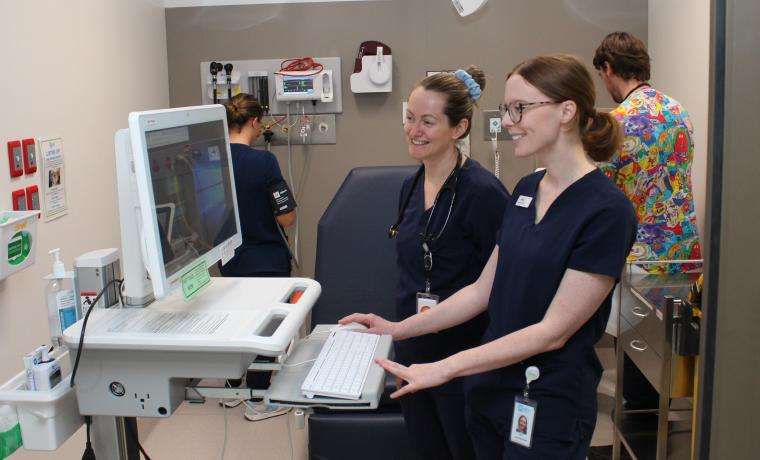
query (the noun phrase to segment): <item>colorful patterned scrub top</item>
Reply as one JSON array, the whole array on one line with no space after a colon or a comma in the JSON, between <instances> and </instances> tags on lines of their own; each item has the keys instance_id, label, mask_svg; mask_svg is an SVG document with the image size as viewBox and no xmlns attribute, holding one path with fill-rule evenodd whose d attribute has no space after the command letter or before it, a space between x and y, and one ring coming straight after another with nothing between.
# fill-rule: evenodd
<instances>
[{"instance_id":1,"label":"colorful patterned scrub top","mask_svg":"<svg viewBox=\"0 0 760 460\"><path fill-rule=\"evenodd\" d=\"M639 221L638 234L628 260L668 260L701 259L701 254L691 182L691 164L693 159L694 147L691 136L693 129L687 112L677 101L649 86L643 86L632 92L621 105L611 112L625 130L622 146L607 163L600 164L601 169L606 173L633 203ZM643 267L651 273L688 271L698 267L690 264Z\"/></svg>"}]
</instances>

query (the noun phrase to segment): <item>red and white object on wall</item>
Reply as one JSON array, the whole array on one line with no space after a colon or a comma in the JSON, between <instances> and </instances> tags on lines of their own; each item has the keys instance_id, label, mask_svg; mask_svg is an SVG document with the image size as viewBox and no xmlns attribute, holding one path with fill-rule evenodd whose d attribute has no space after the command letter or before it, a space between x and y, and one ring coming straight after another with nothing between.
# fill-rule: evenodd
<instances>
[{"instance_id":1,"label":"red and white object on wall","mask_svg":"<svg viewBox=\"0 0 760 460\"><path fill-rule=\"evenodd\" d=\"M9 164L9 169L11 178L18 177L24 174L23 163L23 154L21 142L17 140L13 141L9 141L7 144Z\"/></svg>"},{"instance_id":2,"label":"red and white object on wall","mask_svg":"<svg viewBox=\"0 0 760 460\"><path fill-rule=\"evenodd\" d=\"M37 172L37 161L36 144L35 139L31 138L26 138L21 141L23 156L24 173L28 175Z\"/></svg>"},{"instance_id":3,"label":"red and white object on wall","mask_svg":"<svg viewBox=\"0 0 760 460\"><path fill-rule=\"evenodd\" d=\"M361 43L355 61L354 70L350 78L351 89L353 93L367 93L392 92L392 61L391 48L387 45L378 41L366 41Z\"/></svg>"},{"instance_id":4,"label":"red and white object on wall","mask_svg":"<svg viewBox=\"0 0 760 460\"><path fill-rule=\"evenodd\" d=\"M24 189L19 189L12 192L12 209L15 211L26 211L27 207L26 198Z\"/></svg>"},{"instance_id":5,"label":"red and white object on wall","mask_svg":"<svg viewBox=\"0 0 760 460\"><path fill-rule=\"evenodd\" d=\"M30 185L25 189L26 195L26 200L27 210L40 210L39 187L36 185Z\"/></svg>"}]
</instances>

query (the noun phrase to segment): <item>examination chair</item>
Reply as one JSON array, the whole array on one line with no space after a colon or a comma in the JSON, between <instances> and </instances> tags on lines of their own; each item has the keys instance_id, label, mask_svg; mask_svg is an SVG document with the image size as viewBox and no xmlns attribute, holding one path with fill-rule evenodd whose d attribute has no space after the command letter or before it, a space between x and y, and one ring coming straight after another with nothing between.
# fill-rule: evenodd
<instances>
[{"instance_id":1,"label":"examination chair","mask_svg":"<svg viewBox=\"0 0 760 460\"><path fill-rule=\"evenodd\" d=\"M395 295L397 279L395 241L388 238L388 230L397 218L399 194L403 180L413 175L417 168L413 166L389 166L385 167L362 167L351 170L318 223L315 278L321 284L322 294L312 310L311 325L336 323L341 317L354 312L371 312L395 321ZM371 459L412 459L400 405L387 396L395 389L395 378L387 375L386 388L377 411L331 411L317 410L309 417L309 457L314 460Z\"/></svg>"}]
</instances>

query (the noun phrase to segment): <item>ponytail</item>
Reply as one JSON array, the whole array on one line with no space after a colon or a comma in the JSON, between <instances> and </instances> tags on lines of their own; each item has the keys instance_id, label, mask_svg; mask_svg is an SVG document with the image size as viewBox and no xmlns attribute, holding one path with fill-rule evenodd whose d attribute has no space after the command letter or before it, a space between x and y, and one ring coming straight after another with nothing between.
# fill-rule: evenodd
<instances>
[{"instance_id":1,"label":"ponytail","mask_svg":"<svg viewBox=\"0 0 760 460\"><path fill-rule=\"evenodd\" d=\"M619 147L622 140L622 134L620 126L616 119L608 113L594 111L594 113L589 119L586 129L581 129L581 138L583 146L588 155L595 161L600 162L609 160Z\"/></svg>"}]
</instances>

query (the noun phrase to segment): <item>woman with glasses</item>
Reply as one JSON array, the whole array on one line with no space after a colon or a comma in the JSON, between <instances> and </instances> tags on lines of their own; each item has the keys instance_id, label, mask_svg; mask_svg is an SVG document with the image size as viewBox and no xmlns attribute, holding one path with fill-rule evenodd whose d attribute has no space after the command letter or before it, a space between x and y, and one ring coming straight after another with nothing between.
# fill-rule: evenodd
<instances>
[{"instance_id":1,"label":"woman with glasses","mask_svg":"<svg viewBox=\"0 0 760 460\"><path fill-rule=\"evenodd\" d=\"M608 114L595 111L595 91L588 69L575 57L562 55L536 57L519 64L507 77L502 122L515 143L516 157L537 156L546 169L524 177L516 186L506 210L497 243L478 280L449 297L427 315L415 315L395 324L372 317L355 316L349 319L367 324L372 332L392 334L396 341L452 327L488 310L490 323L480 345L438 361L409 366L381 359L382 367L408 383L391 396L404 397L466 375L467 426L479 459L585 459L596 420L596 390L602 371L593 347L602 335L610 312L611 294L635 238L636 218L630 202L596 167L594 162L610 158L620 140L619 126Z\"/></svg>"},{"instance_id":2,"label":"woman with glasses","mask_svg":"<svg viewBox=\"0 0 760 460\"><path fill-rule=\"evenodd\" d=\"M421 163L419 170L404 182L400 193L398 217L388 234L396 240L397 262L400 273L396 296L397 318L404 319L417 315L424 318L436 311L438 303L477 279L494 246L497 232L509 196L505 188L496 177L471 158L464 157L456 146L458 140L467 136L470 131L474 106L485 86L485 75L472 65L468 70L432 75L416 84L409 97L405 115L404 130L410 156ZM411 445L420 459L474 459L474 451L465 427L463 378L456 378L438 388L420 391L400 401ZM451 328L395 342L395 358L406 365L436 361L478 344L488 322L486 313L482 312Z\"/></svg>"}]
</instances>

